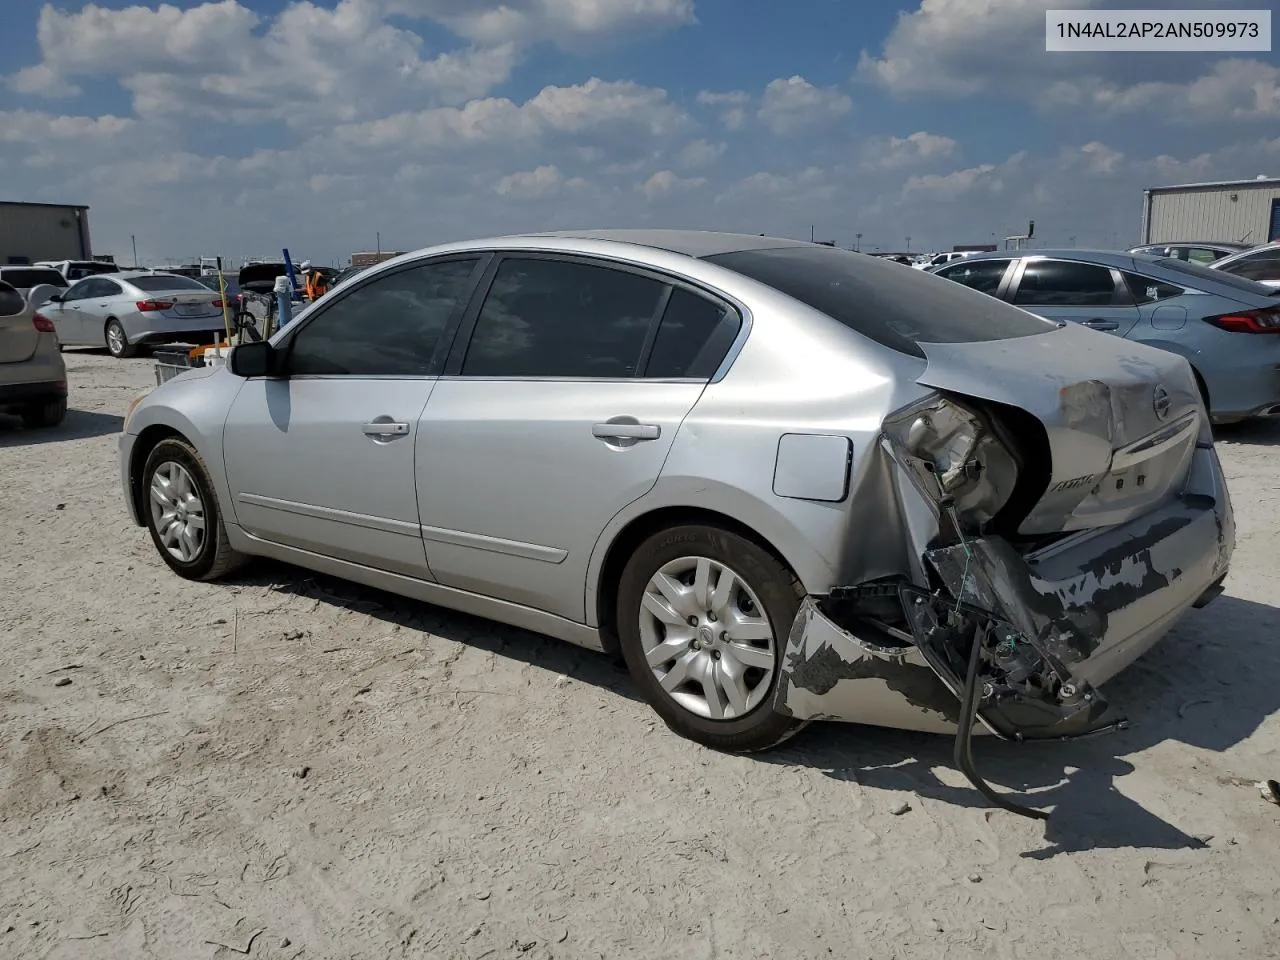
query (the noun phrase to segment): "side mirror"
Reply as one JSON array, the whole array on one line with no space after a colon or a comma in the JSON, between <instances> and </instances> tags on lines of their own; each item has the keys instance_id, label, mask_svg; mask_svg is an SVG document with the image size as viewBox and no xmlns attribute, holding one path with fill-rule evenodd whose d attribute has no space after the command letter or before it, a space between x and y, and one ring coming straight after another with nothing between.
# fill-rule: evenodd
<instances>
[{"instance_id":1,"label":"side mirror","mask_svg":"<svg viewBox=\"0 0 1280 960\"><path fill-rule=\"evenodd\" d=\"M232 349L227 364L231 373L243 378L279 376L281 356L269 341L241 342Z\"/></svg>"}]
</instances>

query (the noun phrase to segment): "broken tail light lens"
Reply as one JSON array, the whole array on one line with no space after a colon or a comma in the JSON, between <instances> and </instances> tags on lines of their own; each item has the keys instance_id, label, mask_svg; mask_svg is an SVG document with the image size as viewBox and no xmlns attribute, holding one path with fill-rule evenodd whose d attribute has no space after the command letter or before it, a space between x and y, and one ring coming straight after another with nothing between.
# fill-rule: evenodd
<instances>
[{"instance_id":1,"label":"broken tail light lens","mask_svg":"<svg viewBox=\"0 0 1280 960\"><path fill-rule=\"evenodd\" d=\"M37 312L33 315L32 319L33 325L37 331L44 333L52 333L56 332L55 328L51 320Z\"/></svg>"},{"instance_id":2,"label":"broken tail light lens","mask_svg":"<svg viewBox=\"0 0 1280 960\"><path fill-rule=\"evenodd\" d=\"M1273 333L1280 333L1280 308L1267 307L1254 310L1238 311L1228 314L1204 318L1206 322L1228 332L1235 332L1256 334Z\"/></svg>"}]
</instances>

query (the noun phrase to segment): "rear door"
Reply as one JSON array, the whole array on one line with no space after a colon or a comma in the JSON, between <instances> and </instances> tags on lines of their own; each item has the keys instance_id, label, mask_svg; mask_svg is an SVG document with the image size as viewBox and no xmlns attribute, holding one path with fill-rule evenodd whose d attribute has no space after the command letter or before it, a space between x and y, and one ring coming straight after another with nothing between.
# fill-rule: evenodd
<instances>
[{"instance_id":1,"label":"rear door","mask_svg":"<svg viewBox=\"0 0 1280 960\"><path fill-rule=\"evenodd\" d=\"M40 334L33 324L31 312L26 309L25 299L9 284L0 282L0 364L19 363L28 360L34 353L38 344Z\"/></svg>"},{"instance_id":2,"label":"rear door","mask_svg":"<svg viewBox=\"0 0 1280 960\"><path fill-rule=\"evenodd\" d=\"M125 291L118 282L102 277L92 277L85 280L86 294L79 304L78 321L81 326L81 335L83 342L106 346L106 336L105 332L107 317L116 315L122 308L121 299Z\"/></svg>"},{"instance_id":3,"label":"rear door","mask_svg":"<svg viewBox=\"0 0 1280 960\"><path fill-rule=\"evenodd\" d=\"M600 533L618 511L647 492L656 481L681 422L701 394L712 371L705 358L722 350L712 333L736 335L740 318L725 304L656 275L604 261L555 255L510 254L495 262L482 286L486 294L469 310L448 368L426 407L416 454L418 495L428 558L433 574L443 584L525 605L583 623L587 563ZM715 342L695 362L708 336Z\"/></svg>"},{"instance_id":4,"label":"rear door","mask_svg":"<svg viewBox=\"0 0 1280 960\"><path fill-rule=\"evenodd\" d=\"M1021 260L1011 285L1010 299L1013 304L1048 319L1076 323L1094 330L1126 336L1139 320L1139 312L1118 271L1104 265L1042 257L1029 257Z\"/></svg>"}]
</instances>

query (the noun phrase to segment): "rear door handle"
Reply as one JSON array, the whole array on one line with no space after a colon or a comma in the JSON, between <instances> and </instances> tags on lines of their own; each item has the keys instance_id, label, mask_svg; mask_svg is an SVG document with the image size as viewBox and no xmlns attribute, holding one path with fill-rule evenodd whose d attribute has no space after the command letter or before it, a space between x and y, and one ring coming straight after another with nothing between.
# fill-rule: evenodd
<instances>
[{"instance_id":1,"label":"rear door handle","mask_svg":"<svg viewBox=\"0 0 1280 960\"><path fill-rule=\"evenodd\" d=\"M1119 323L1115 321L1111 321L1098 318L1083 321L1083 325L1091 329L1102 331L1110 331L1119 329Z\"/></svg>"},{"instance_id":2,"label":"rear door handle","mask_svg":"<svg viewBox=\"0 0 1280 960\"><path fill-rule=\"evenodd\" d=\"M410 432L410 424L406 422L398 422L386 420L376 420L362 424L362 430L365 435L376 438L388 438L406 435Z\"/></svg>"},{"instance_id":3,"label":"rear door handle","mask_svg":"<svg viewBox=\"0 0 1280 960\"><path fill-rule=\"evenodd\" d=\"M592 435L597 438L608 440L651 440L658 439L661 435L661 427L657 424L650 424L623 421L615 422L596 423L592 427Z\"/></svg>"}]
</instances>

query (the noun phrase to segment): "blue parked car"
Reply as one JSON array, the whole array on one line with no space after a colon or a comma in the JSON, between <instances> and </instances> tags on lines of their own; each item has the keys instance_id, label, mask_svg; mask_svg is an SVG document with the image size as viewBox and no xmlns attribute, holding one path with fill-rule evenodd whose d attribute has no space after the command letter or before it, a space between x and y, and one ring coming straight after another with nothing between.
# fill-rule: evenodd
<instances>
[{"instance_id":1,"label":"blue parked car","mask_svg":"<svg viewBox=\"0 0 1280 960\"><path fill-rule=\"evenodd\" d=\"M1181 259L1115 252L1071 249L984 253L931 269L934 273L1006 301L1047 319L1074 323L1182 355L1192 364L1211 418L1218 424L1280 414L1280 290Z\"/></svg>"}]
</instances>

